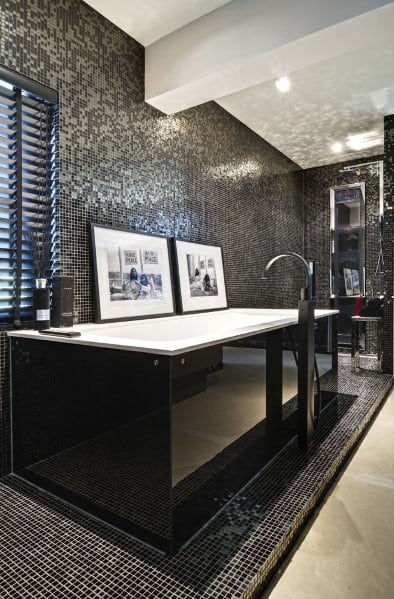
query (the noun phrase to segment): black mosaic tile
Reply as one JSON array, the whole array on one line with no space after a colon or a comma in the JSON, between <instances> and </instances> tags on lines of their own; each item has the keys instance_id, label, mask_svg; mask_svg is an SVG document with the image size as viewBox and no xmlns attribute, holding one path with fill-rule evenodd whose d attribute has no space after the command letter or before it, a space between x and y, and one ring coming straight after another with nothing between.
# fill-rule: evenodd
<instances>
[{"instance_id":1,"label":"black mosaic tile","mask_svg":"<svg viewBox=\"0 0 394 599\"><path fill-rule=\"evenodd\" d=\"M385 258L385 290L386 294L385 301L387 308L384 313L383 358L383 369L387 372L393 372L393 304L394 282L393 276L394 260L394 115L384 117L384 141L385 147L384 170L384 227L383 234Z\"/></svg>"},{"instance_id":2,"label":"black mosaic tile","mask_svg":"<svg viewBox=\"0 0 394 599\"><path fill-rule=\"evenodd\" d=\"M75 314L80 323L91 321L94 316L87 225L89 221L148 232L179 236L223 245L230 303L260 304L278 300L277 296L256 282L265 260L284 245L275 232L281 230L288 249L302 250L302 180L296 165L213 102L167 117L144 102L144 50L139 44L79 0L6 0L1 4L4 42L0 48L0 62L57 89L60 99L60 245L62 273L75 277ZM298 297L290 272L285 269L272 289L283 289L282 297Z\"/></svg>"},{"instance_id":3,"label":"black mosaic tile","mask_svg":"<svg viewBox=\"0 0 394 599\"><path fill-rule=\"evenodd\" d=\"M260 274L264 263L275 253L284 249L303 252L302 177L299 167L213 102L170 116L164 115L144 102L144 48L80 0L2 0L0 10L0 63L54 88L59 92L60 180L60 256L61 274L73 276L75 281L74 315L77 322L90 322L94 317L88 226L92 222L223 245L229 304L260 307L296 305L300 281L294 279L294 264L285 262L272 270L269 282L262 284ZM5 454L3 467L0 474L9 471L9 461Z\"/></svg>"},{"instance_id":4,"label":"black mosaic tile","mask_svg":"<svg viewBox=\"0 0 394 599\"><path fill-rule=\"evenodd\" d=\"M294 280L294 263L283 262L271 269L269 282L260 283L261 267L270 256L284 249L298 251L310 257L320 256L318 301L326 306L328 297L323 277L327 279L328 233L327 206L323 195L310 193L317 182L305 172L305 202L302 198L303 177L297 166L214 103L209 103L171 117L166 116L144 103L144 52L141 46L79 0L2 0L0 10L0 63L59 90L60 100L60 247L61 273L75 277L75 318L80 322L89 322L94 318L88 232L88 221L222 244L224 253L230 305L263 307L296 305L303 274ZM387 373L392 362L392 256L390 252L393 236L393 117L386 117L385 191L386 195L385 257L387 270L386 292L389 308L385 317L384 358ZM5 334L0 332L0 475L9 472L9 398ZM321 178L333 185L332 170ZM367 222L374 219L373 207ZM302 242L305 224L305 247ZM335 184L346 182L335 178Z\"/></svg>"},{"instance_id":5,"label":"black mosaic tile","mask_svg":"<svg viewBox=\"0 0 394 599\"><path fill-rule=\"evenodd\" d=\"M366 190L366 241L365 245L366 259L366 297L385 294L385 322L383 330L383 367L385 372L392 373L392 348L393 344L392 331L392 295L393 225L390 219L393 194L389 189L392 184L393 160L389 158L393 142L392 129L394 125L393 117L385 117L385 153L383 169L385 186L384 191L385 200L383 245L385 268L385 276L375 275L379 254L379 173L376 165L360 168L358 172L348 174L339 172L345 166L351 166L353 162L338 163L303 171L304 183L305 254L310 259L317 257L317 307L328 307L330 296L330 187L360 182L365 182ZM372 332L367 343L369 352L373 353L376 349L376 332ZM383 160L383 155L357 160L357 164Z\"/></svg>"},{"instance_id":6,"label":"black mosaic tile","mask_svg":"<svg viewBox=\"0 0 394 599\"><path fill-rule=\"evenodd\" d=\"M9 365L8 340L5 334L0 332L0 476L2 476L10 471L10 401L9 378Z\"/></svg>"},{"instance_id":7,"label":"black mosaic tile","mask_svg":"<svg viewBox=\"0 0 394 599\"><path fill-rule=\"evenodd\" d=\"M187 546L174 557L170 558L80 512L11 476L0 482L0 596L8 598L43 597L47 598L118 597L229 599L258 597L271 575L346 458L383 400L392 383L391 377L366 370L359 374L350 373L350 356L341 356L338 382L341 395L323 411L313 447L308 453L298 450L294 442L287 445L265 469ZM327 375L324 381L326 389L335 385L335 379Z\"/></svg>"},{"instance_id":8,"label":"black mosaic tile","mask_svg":"<svg viewBox=\"0 0 394 599\"><path fill-rule=\"evenodd\" d=\"M330 188L342 185L365 182L366 192L366 211L365 215L366 229L366 243L365 247L366 261L366 292L368 296L372 296L372 288L376 294L384 289L377 289L381 281L373 280L379 255L379 168L375 165L361 168L358 173L339 173L344 166L352 166L352 161L304 170L305 242L305 252L309 259L316 258L318 262L317 269L317 301L319 306L329 306L330 293ZM378 156L357 160L357 163L378 161L383 160L383 156Z\"/></svg>"}]
</instances>

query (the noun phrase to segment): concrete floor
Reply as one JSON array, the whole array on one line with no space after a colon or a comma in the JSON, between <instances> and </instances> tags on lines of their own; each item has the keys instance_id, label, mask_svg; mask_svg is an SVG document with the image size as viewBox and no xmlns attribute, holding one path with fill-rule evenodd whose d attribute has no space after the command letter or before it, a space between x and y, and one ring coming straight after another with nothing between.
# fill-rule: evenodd
<instances>
[{"instance_id":1,"label":"concrete floor","mask_svg":"<svg viewBox=\"0 0 394 599\"><path fill-rule=\"evenodd\" d=\"M393 391L372 426L314 520L308 527L299 543L264 594L263 598L280 599L383 599L394 597L394 397Z\"/></svg>"}]
</instances>

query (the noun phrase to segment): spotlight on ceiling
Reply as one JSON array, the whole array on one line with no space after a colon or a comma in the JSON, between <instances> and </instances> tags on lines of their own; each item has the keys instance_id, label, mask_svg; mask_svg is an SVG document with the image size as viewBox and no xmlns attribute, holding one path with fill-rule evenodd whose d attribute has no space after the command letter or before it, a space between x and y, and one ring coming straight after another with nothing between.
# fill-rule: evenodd
<instances>
[{"instance_id":1,"label":"spotlight on ceiling","mask_svg":"<svg viewBox=\"0 0 394 599\"><path fill-rule=\"evenodd\" d=\"M279 78L275 81L275 83L277 90L283 93L288 92L291 86L291 83L288 77L284 76Z\"/></svg>"},{"instance_id":2,"label":"spotlight on ceiling","mask_svg":"<svg viewBox=\"0 0 394 599\"><path fill-rule=\"evenodd\" d=\"M331 149L334 153L338 153L342 152L343 148L343 147L342 143L338 142L332 144Z\"/></svg>"}]
</instances>

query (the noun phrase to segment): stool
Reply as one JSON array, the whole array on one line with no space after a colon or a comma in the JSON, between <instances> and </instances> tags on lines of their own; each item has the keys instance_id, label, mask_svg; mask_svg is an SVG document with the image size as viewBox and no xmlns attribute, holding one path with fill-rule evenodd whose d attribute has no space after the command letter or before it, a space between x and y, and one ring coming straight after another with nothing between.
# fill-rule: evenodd
<instances>
[{"instance_id":1,"label":"stool","mask_svg":"<svg viewBox=\"0 0 394 599\"><path fill-rule=\"evenodd\" d=\"M351 371L354 372L360 367L360 329L361 323L366 323L366 326L373 322L377 324L377 361L378 369L381 370L382 364L382 337L383 319L382 317L352 316L351 347Z\"/></svg>"}]
</instances>

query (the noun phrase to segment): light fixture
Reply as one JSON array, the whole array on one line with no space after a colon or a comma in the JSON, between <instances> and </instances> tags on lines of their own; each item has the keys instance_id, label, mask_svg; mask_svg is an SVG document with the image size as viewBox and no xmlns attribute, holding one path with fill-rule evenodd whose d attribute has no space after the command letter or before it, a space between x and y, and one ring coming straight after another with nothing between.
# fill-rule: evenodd
<instances>
[{"instance_id":1,"label":"light fixture","mask_svg":"<svg viewBox=\"0 0 394 599\"><path fill-rule=\"evenodd\" d=\"M281 92L283 93L288 92L291 86L291 83L288 77L284 76L282 76L275 81L276 88Z\"/></svg>"},{"instance_id":2,"label":"light fixture","mask_svg":"<svg viewBox=\"0 0 394 599\"><path fill-rule=\"evenodd\" d=\"M346 142L347 146L351 149L356 151L368 149L383 144L382 136L379 131L375 130L362 133L348 136Z\"/></svg>"},{"instance_id":3,"label":"light fixture","mask_svg":"<svg viewBox=\"0 0 394 599\"><path fill-rule=\"evenodd\" d=\"M334 142L336 143L332 144L331 149L334 153L338 153L342 152L343 148L343 147L342 143L338 142Z\"/></svg>"}]
</instances>

